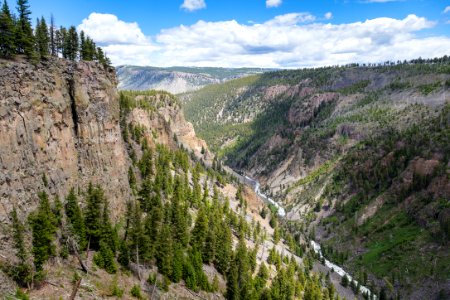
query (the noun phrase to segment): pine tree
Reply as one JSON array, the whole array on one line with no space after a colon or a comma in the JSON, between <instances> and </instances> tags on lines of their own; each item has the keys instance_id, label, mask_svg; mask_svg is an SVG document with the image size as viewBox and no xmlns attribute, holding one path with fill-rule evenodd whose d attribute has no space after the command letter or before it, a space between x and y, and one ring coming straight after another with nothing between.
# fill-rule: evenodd
<instances>
[{"instance_id":1,"label":"pine tree","mask_svg":"<svg viewBox=\"0 0 450 300\"><path fill-rule=\"evenodd\" d=\"M11 58L15 54L16 50L14 31L14 21L7 3L6 0L4 0L0 14L0 57L7 58Z\"/></svg>"},{"instance_id":2,"label":"pine tree","mask_svg":"<svg viewBox=\"0 0 450 300\"><path fill-rule=\"evenodd\" d=\"M86 230L82 212L79 206L78 201L74 189L72 188L69 193L66 199L65 210L66 216L71 229L71 234L77 237L77 241L80 249L84 249L87 243L86 240Z\"/></svg>"},{"instance_id":3,"label":"pine tree","mask_svg":"<svg viewBox=\"0 0 450 300\"><path fill-rule=\"evenodd\" d=\"M224 224L220 227L217 238L220 243L215 244L217 245L215 259L215 265L217 269L221 274L225 274L228 270L232 254L232 236L230 228Z\"/></svg>"},{"instance_id":4,"label":"pine tree","mask_svg":"<svg viewBox=\"0 0 450 300\"><path fill-rule=\"evenodd\" d=\"M227 283L226 298L229 300L237 300L241 297L239 297L239 292L238 277L239 277L237 264L233 261L231 264L230 269L227 274Z\"/></svg>"},{"instance_id":5,"label":"pine tree","mask_svg":"<svg viewBox=\"0 0 450 300\"><path fill-rule=\"evenodd\" d=\"M63 206L58 196L56 196L54 201L52 210L54 214L56 223L56 226L60 226L62 225L63 211Z\"/></svg>"},{"instance_id":6,"label":"pine tree","mask_svg":"<svg viewBox=\"0 0 450 300\"><path fill-rule=\"evenodd\" d=\"M17 51L24 54L31 59L35 57L34 44L34 39L33 32L30 20L31 11L29 9L28 0L17 0L17 9L19 14L19 18L17 23L16 32L16 41Z\"/></svg>"},{"instance_id":7,"label":"pine tree","mask_svg":"<svg viewBox=\"0 0 450 300\"><path fill-rule=\"evenodd\" d=\"M79 37L80 39L80 59L82 60L86 60L87 55L86 50L86 40L84 31L82 30Z\"/></svg>"},{"instance_id":8,"label":"pine tree","mask_svg":"<svg viewBox=\"0 0 450 300\"><path fill-rule=\"evenodd\" d=\"M51 15L49 32L50 44L50 54L55 57L56 55L57 57L57 44L56 29L55 22L53 14Z\"/></svg>"},{"instance_id":9,"label":"pine tree","mask_svg":"<svg viewBox=\"0 0 450 300\"><path fill-rule=\"evenodd\" d=\"M105 269L108 273L113 274L117 272L117 268L116 264L114 260L114 255L110 247L106 242L102 241L100 243L100 248L99 252L96 253L93 260L95 264L101 268Z\"/></svg>"},{"instance_id":10,"label":"pine tree","mask_svg":"<svg viewBox=\"0 0 450 300\"><path fill-rule=\"evenodd\" d=\"M39 20L38 18L37 22L35 34L36 46L37 53L41 59L47 58L49 55L49 44L50 42L48 28L45 20L43 17Z\"/></svg>"},{"instance_id":11,"label":"pine tree","mask_svg":"<svg viewBox=\"0 0 450 300\"><path fill-rule=\"evenodd\" d=\"M187 246L189 239L187 216L188 215L187 206L184 204L186 196L184 190L184 184L181 177L177 176L175 180L175 184L174 193L172 200L172 224L173 228L174 240L180 243L183 247Z\"/></svg>"},{"instance_id":12,"label":"pine tree","mask_svg":"<svg viewBox=\"0 0 450 300\"><path fill-rule=\"evenodd\" d=\"M101 240L103 240L110 248L114 255L115 255L116 252L118 247L118 234L116 228L114 228L110 220L109 213L109 205L108 201L104 198L103 199L103 204L102 223L102 227Z\"/></svg>"},{"instance_id":13,"label":"pine tree","mask_svg":"<svg viewBox=\"0 0 450 300\"><path fill-rule=\"evenodd\" d=\"M34 258L34 262L36 270L39 274L43 269L43 265L49 258L51 256L55 254L55 248L53 244L54 236L56 231L55 218L49 204L48 196L45 192L39 193L40 203L38 210L29 215L29 220L32 230L33 242L32 240L33 246L32 251Z\"/></svg>"},{"instance_id":14,"label":"pine tree","mask_svg":"<svg viewBox=\"0 0 450 300\"><path fill-rule=\"evenodd\" d=\"M132 259L137 263L144 258L149 258L148 252L149 238L145 235L145 231L143 222L142 217L142 212L140 208L139 202L136 202L133 206L133 211L131 219L131 224L129 232L130 240L130 248L132 255Z\"/></svg>"},{"instance_id":15,"label":"pine tree","mask_svg":"<svg viewBox=\"0 0 450 300\"><path fill-rule=\"evenodd\" d=\"M206 238L208 227L208 220L204 209L202 206L199 211L195 225L192 231L191 245L195 248L199 249L203 249L203 244Z\"/></svg>"},{"instance_id":16,"label":"pine tree","mask_svg":"<svg viewBox=\"0 0 450 300\"><path fill-rule=\"evenodd\" d=\"M203 262L208 264L212 262L214 262L213 261L215 257L216 243L216 232L214 231L214 227L212 227L210 222L210 227L207 235L205 241L204 245L202 249L202 254Z\"/></svg>"},{"instance_id":17,"label":"pine tree","mask_svg":"<svg viewBox=\"0 0 450 300\"><path fill-rule=\"evenodd\" d=\"M156 249L157 253L156 258L158 270L161 274L166 276L170 276L172 272L173 246L172 235L170 231L170 227L168 224L164 224L158 239Z\"/></svg>"},{"instance_id":18,"label":"pine tree","mask_svg":"<svg viewBox=\"0 0 450 300\"><path fill-rule=\"evenodd\" d=\"M62 49L63 58L68 59L74 61L77 59L78 55L79 45L78 34L75 27L71 26L67 32L64 37L63 44L63 51Z\"/></svg>"},{"instance_id":19,"label":"pine tree","mask_svg":"<svg viewBox=\"0 0 450 300\"><path fill-rule=\"evenodd\" d=\"M90 61L94 60L95 56L96 48L95 44L91 38L84 33L84 31L80 31L80 58L81 60Z\"/></svg>"},{"instance_id":20,"label":"pine tree","mask_svg":"<svg viewBox=\"0 0 450 300\"><path fill-rule=\"evenodd\" d=\"M186 287L191 290L196 291L198 290L197 285L197 280L195 270L191 261L191 257L189 255L185 261L184 260L183 271L183 279L186 283Z\"/></svg>"},{"instance_id":21,"label":"pine tree","mask_svg":"<svg viewBox=\"0 0 450 300\"><path fill-rule=\"evenodd\" d=\"M181 245L177 244L175 246L172 264L172 270L170 278L172 282L177 283L181 280L183 275L184 255Z\"/></svg>"},{"instance_id":22,"label":"pine tree","mask_svg":"<svg viewBox=\"0 0 450 300\"><path fill-rule=\"evenodd\" d=\"M99 249L103 226L101 218L102 214L101 206L104 202L103 190L99 187L94 188L90 182L87 192L86 201L86 206L84 214L85 218L86 233L87 239L89 244L92 249Z\"/></svg>"},{"instance_id":23,"label":"pine tree","mask_svg":"<svg viewBox=\"0 0 450 300\"><path fill-rule=\"evenodd\" d=\"M23 224L19 219L17 213L15 206L11 215L12 218L13 232L14 247L16 251L16 255L19 260L18 265L14 267L13 274L13 279L20 283L21 285L25 285L30 283L32 279L32 269L28 262L28 253L25 245L24 236L25 228Z\"/></svg>"},{"instance_id":24,"label":"pine tree","mask_svg":"<svg viewBox=\"0 0 450 300\"><path fill-rule=\"evenodd\" d=\"M120 264L126 268L128 268L130 260L130 251L129 247L126 242L127 241L121 240L119 244L119 250L118 259L117 259Z\"/></svg>"},{"instance_id":25,"label":"pine tree","mask_svg":"<svg viewBox=\"0 0 450 300\"><path fill-rule=\"evenodd\" d=\"M64 58L65 50L64 51L66 36L67 36L67 32L66 28L62 27L60 27L60 29L55 31L55 43L57 54L57 56L59 52Z\"/></svg>"}]
</instances>

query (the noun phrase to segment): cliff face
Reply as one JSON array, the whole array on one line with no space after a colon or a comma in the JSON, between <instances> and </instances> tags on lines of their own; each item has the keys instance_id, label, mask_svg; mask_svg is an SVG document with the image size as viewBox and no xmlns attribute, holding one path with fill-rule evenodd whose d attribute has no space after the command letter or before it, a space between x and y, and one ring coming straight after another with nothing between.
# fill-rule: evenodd
<instances>
[{"instance_id":1,"label":"cliff face","mask_svg":"<svg viewBox=\"0 0 450 300\"><path fill-rule=\"evenodd\" d=\"M64 198L71 187L85 188L90 182L103 185L111 206L111 211L117 214L124 208L124 204L130 193L126 174L129 161L121 135L119 124L119 105L115 74L111 71L106 71L97 63L83 62L75 64L60 60L51 60L36 67L26 62L0 62L0 224L8 223L9 214L15 205L22 214L34 209L37 203L37 193L44 189L44 173L47 180L49 193Z\"/></svg>"},{"instance_id":2,"label":"cliff face","mask_svg":"<svg viewBox=\"0 0 450 300\"><path fill-rule=\"evenodd\" d=\"M212 162L213 156L208 150L206 142L196 136L194 128L192 124L186 121L182 110L179 104L174 99L172 95L163 93L159 93L149 96L139 95L134 98L138 101L143 101L151 104L155 109L150 111L139 107L133 108L128 116L127 124L128 123L145 128L144 134L150 146L154 147L157 143L167 145L174 149L181 145L185 148L193 152L195 156L207 163ZM174 139L176 136L176 142Z\"/></svg>"}]
</instances>

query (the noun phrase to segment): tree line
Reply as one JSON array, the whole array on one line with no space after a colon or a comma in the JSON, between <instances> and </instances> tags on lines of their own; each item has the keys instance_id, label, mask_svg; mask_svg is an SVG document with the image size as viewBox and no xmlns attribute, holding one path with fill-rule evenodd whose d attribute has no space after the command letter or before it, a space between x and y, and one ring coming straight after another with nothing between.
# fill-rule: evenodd
<instances>
[{"instance_id":1,"label":"tree line","mask_svg":"<svg viewBox=\"0 0 450 300\"><path fill-rule=\"evenodd\" d=\"M97 46L93 40L82 31L79 34L74 26L57 28L52 15L49 26L44 17L38 18L33 30L30 17L31 13L30 6L27 0L17 0L17 14L12 13L6 1L4 0L2 6L0 13L0 57L7 59L13 58L17 55L24 55L31 61L36 62L49 59L49 57L61 57L65 59L74 61L78 60L91 61L96 61L107 67L112 64L101 48Z\"/></svg>"}]
</instances>

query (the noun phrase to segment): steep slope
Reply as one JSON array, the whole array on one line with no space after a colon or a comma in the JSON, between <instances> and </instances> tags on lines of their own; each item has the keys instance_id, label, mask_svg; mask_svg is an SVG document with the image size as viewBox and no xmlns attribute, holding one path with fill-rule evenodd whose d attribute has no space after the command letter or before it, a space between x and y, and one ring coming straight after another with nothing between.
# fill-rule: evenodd
<instances>
[{"instance_id":1,"label":"steep slope","mask_svg":"<svg viewBox=\"0 0 450 300\"><path fill-rule=\"evenodd\" d=\"M2 212L0 270L0 296L25 298L24 292L34 299L69 298L76 294L76 299L118 298L219 299L227 298L242 299L252 298L295 299L314 297L355 296L350 289L340 286L338 277L318 271L311 272L314 255L306 244L281 228L274 213L270 212L252 190L238 184L235 179L224 172L219 162L212 157L203 141L196 137L192 125L186 122L177 99L171 94L153 91L116 93L114 72L94 63L50 59L35 66L26 62L2 61L1 135L3 144L1 149L2 177Z\"/></svg>"},{"instance_id":2,"label":"steep slope","mask_svg":"<svg viewBox=\"0 0 450 300\"><path fill-rule=\"evenodd\" d=\"M273 72L210 86L184 96L186 117L193 123L198 134L231 166L259 180L265 190L283 204L288 211L287 220L294 233L302 232L307 239L315 236L329 248L324 250L326 256L357 274L369 273L370 284L388 290L391 295L398 293L403 297L417 299L435 297L448 292L448 208L450 196L448 173L449 127L448 110L450 79L450 67L448 57L425 62L421 60L394 65L363 67L353 66ZM433 268L425 272L421 267L427 261L433 261ZM431 273L433 281L423 280Z\"/></svg>"},{"instance_id":3,"label":"steep slope","mask_svg":"<svg viewBox=\"0 0 450 300\"><path fill-rule=\"evenodd\" d=\"M177 67L165 68L149 67L127 66L119 66L117 69L117 75L119 80L119 84L118 88L122 90L163 90L175 94L183 93L189 91L193 91L210 84L219 83L252 74L262 73L265 69L237 68L239 69L223 68L201 68Z\"/></svg>"}]
</instances>

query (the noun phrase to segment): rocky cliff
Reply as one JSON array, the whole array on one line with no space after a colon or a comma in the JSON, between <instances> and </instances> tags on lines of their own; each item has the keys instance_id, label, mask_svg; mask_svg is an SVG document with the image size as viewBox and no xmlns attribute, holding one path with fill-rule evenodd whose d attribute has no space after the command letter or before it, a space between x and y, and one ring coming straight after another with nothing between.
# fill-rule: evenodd
<instances>
[{"instance_id":1,"label":"rocky cliff","mask_svg":"<svg viewBox=\"0 0 450 300\"><path fill-rule=\"evenodd\" d=\"M64 197L70 188L85 187L90 182L104 186L114 211L120 211L125 201L130 193L126 173L129 161L120 132L119 122L119 107L114 70L104 70L99 64L88 62L73 63L61 60L51 60L36 67L26 62L19 62L2 61L0 69L0 142L0 223L5 224L8 219L8 214L15 205L22 212L30 211L37 203L37 194L46 184L51 194Z\"/></svg>"}]
</instances>

